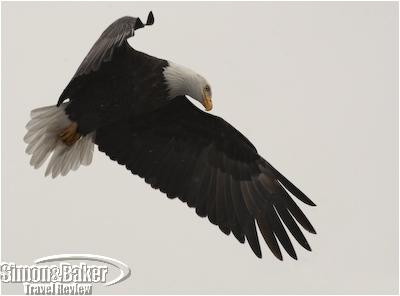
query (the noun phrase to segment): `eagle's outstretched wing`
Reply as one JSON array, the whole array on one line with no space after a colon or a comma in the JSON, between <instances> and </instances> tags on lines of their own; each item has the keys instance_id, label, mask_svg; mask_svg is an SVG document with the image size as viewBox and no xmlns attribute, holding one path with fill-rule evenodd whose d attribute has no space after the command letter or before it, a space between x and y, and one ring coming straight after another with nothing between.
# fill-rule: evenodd
<instances>
[{"instance_id":1,"label":"eagle's outstretched wing","mask_svg":"<svg viewBox=\"0 0 400 296\"><path fill-rule=\"evenodd\" d=\"M115 48L120 47L126 40L134 35L135 30L142 28L147 25L152 25L154 22L154 17L152 12L150 12L145 25L139 18L127 16L121 18L112 23L102 34L93 46L79 67L74 76L74 78L81 75L90 73L90 72L98 70L102 63L109 61L112 59Z\"/></svg>"},{"instance_id":2,"label":"eagle's outstretched wing","mask_svg":"<svg viewBox=\"0 0 400 296\"><path fill-rule=\"evenodd\" d=\"M145 24L139 19L141 18L127 16L120 18L112 23L102 34L92 47L82 62L71 80L60 96L57 105L59 106L64 100L68 98L70 90L78 85L83 85L82 83L85 79L81 78L89 74L98 70L103 63L111 61L117 49L128 43L125 41L134 35L134 31L148 25L152 25L154 22L154 17L152 12L150 11Z\"/></svg>"},{"instance_id":3,"label":"eagle's outstretched wing","mask_svg":"<svg viewBox=\"0 0 400 296\"><path fill-rule=\"evenodd\" d=\"M262 257L256 229L256 222L269 247L276 257L282 260L282 256L277 239L290 256L296 258L296 253L281 220L296 239L306 250L312 250L297 223L311 233L316 233L312 225L294 201L289 193L308 205L315 205L312 201L259 155L253 145L238 131L222 119L199 110L185 97L178 97L171 101L169 105L135 120L124 120L97 130L95 141L100 151L104 152L111 158L141 177L154 188L158 188L170 198L177 197L191 207L195 207L198 215L203 217L208 216L209 220L228 235L231 231L242 244L246 239L257 256Z\"/></svg>"}]
</instances>

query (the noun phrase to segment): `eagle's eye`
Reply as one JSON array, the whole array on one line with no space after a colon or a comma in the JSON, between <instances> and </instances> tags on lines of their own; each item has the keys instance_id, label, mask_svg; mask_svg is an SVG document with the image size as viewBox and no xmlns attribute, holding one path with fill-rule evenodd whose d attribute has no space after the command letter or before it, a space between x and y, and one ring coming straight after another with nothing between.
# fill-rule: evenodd
<instances>
[{"instance_id":1,"label":"eagle's eye","mask_svg":"<svg viewBox=\"0 0 400 296\"><path fill-rule=\"evenodd\" d=\"M210 92L210 88L207 84L204 89L206 92Z\"/></svg>"}]
</instances>

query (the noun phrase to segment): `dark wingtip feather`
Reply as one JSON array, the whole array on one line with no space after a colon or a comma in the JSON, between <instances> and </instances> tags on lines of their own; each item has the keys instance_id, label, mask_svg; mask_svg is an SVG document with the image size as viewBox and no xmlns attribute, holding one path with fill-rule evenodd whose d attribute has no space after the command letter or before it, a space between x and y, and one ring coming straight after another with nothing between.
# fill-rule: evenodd
<instances>
[{"instance_id":1,"label":"dark wingtip feather","mask_svg":"<svg viewBox=\"0 0 400 296\"><path fill-rule=\"evenodd\" d=\"M308 205L313 206L318 206L312 201L310 199Z\"/></svg>"},{"instance_id":2,"label":"dark wingtip feather","mask_svg":"<svg viewBox=\"0 0 400 296\"><path fill-rule=\"evenodd\" d=\"M230 231L229 227L228 227L225 225L218 225L220 230L224 233L224 234L229 235L231 231Z\"/></svg>"},{"instance_id":3,"label":"dark wingtip feather","mask_svg":"<svg viewBox=\"0 0 400 296\"><path fill-rule=\"evenodd\" d=\"M283 261L283 257L281 252L279 251L280 252L275 252L271 250L273 254L278 260Z\"/></svg>"},{"instance_id":4,"label":"dark wingtip feather","mask_svg":"<svg viewBox=\"0 0 400 296\"><path fill-rule=\"evenodd\" d=\"M308 231L313 234L317 234L317 233L313 226L311 225L310 224L311 228L309 229L305 229Z\"/></svg>"},{"instance_id":5,"label":"dark wingtip feather","mask_svg":"<svg viewBox=\"0 0 400 296\"><path fill-rule=\"evenodd\" d=\"M306 239L305 241L304 239L304 242L299 242L302 247L307 250L311 252L312 251L311 247Z\"/></svg>"},{"instance_id":6,"label":"dark wingtip feather","mask_svg":"<svg viewBox=\"0 0 400 296\"><path fill-rule=\"evenodd\" d=\"M144 27L144 25L140 19L141 18L137 18L137 19L134 26L134 30L136 30L140 29ZM133 33L134 35L134 32Z\"/></svg>"},{"instance_id":7,"label":"dark wingtip feather","mask_svg":"<svg viewBox=\"0 0 400 296\"><path fill-rule=\"evenodd\" d=\"M247 241L249 244L251 248L254 253L258 258L262 258L262 255L260 246L257 234L255 231L255 227L254 226L254 231L252 228L251 230L246 236Z\"/></svg>"},{"instance_id":8,"label":"dark wingtip feather","mask_svg":"<svg viewBox=\"0 0 400 296\"><path fill-rule=\"evenodd\" d=\"M243 234L240 233L240 234L235 231L232 231L232 232L236 238L241 244L245 243L245 239Z\"/></svg>"},{"instance_id":9,"label":"dark wingtip feather","mask_svg":"<svg viewBox=\"0 0 400 296\"><path fill-rule=\"evenodd\" d=\"M153 25L154 23L154 16L152 12L153 11L150 11L147 18L146 25Z\"/></svg>"},{"instance_id":10,"label":"dark wingtip feather","mask_svg":"<svg viewBox=\"0 0 400 296\"><path fill-rule=\"evenodd\" d=\"M316 204L306 195L290 181L284 176L268 162L264 160L265 164L272 170L275 176L284 187L289 191L298 199L304 203L310 206L316 206Z\"/></svg>"}]
</instances>

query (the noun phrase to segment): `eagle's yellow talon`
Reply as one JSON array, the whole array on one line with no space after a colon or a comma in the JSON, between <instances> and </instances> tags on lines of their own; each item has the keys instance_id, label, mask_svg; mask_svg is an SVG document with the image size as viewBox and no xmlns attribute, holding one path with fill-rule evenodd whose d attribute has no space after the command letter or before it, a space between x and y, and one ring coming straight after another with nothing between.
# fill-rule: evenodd
<instances>
[{"instance_id":1,"label":"eagle's yellow talon","mask_svg":"<svg viewBox=\"0 0 400 296\"><path fill-rule=\"evenodd\" d=\"M81 136L78 132L77 134L77 127L78 127L77 123L73 122L62 131L60 132L59 136L63 143L69 146L73 145Z\"/></svg>"}]
</instances>

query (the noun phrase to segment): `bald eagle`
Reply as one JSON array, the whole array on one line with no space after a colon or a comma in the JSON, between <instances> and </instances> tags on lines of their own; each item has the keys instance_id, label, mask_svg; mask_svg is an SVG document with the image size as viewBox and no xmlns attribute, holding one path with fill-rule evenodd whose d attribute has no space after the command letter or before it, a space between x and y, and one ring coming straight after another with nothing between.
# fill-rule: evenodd
<instances>
[{"instance_id":1,"label":"bald eagle","mask_svg":"<svg viewBox=\"0 0 400 296\"><path fill-rule=\"evenodd\" d=\"M212 89L205 78L186 67L137 51L128 44L127 39L133 36L136 30L155 23L151 11L145 24L138 18L126 16L117 20L106 29L95 43L60 96L57 104L32 110L24 139L27 144L26 152L31 155L30 164L37 169L49 159L45 175L64 176L70 171L91 163L95 143L102 152L171 198L177 198L194 208L199 216L206 217L228 235L232 232L240 243L248 242L255 255L262 258L256 227L256 223L269 249L281 261L282 255L278 241L292 258L298 258L284 225L303 248L312 251L300 227L312 233L316 233L312 225L293 199L295 197L307 205L316 206L311 200L261 156L249 140L223 119L198 109L186 96L198 101L208 110L212 109Z\"/></svg>"}]
</instances>

